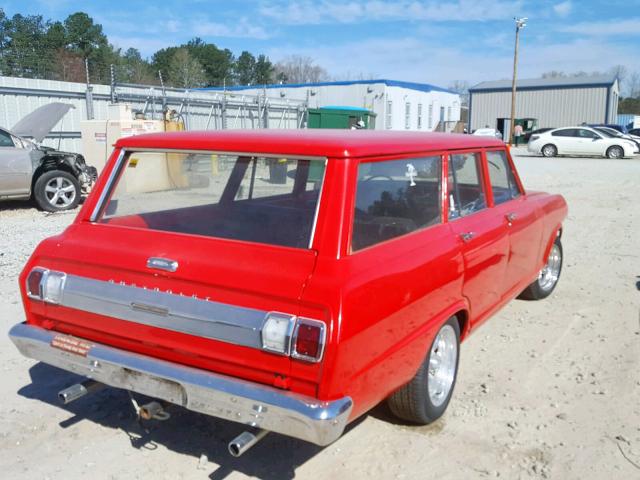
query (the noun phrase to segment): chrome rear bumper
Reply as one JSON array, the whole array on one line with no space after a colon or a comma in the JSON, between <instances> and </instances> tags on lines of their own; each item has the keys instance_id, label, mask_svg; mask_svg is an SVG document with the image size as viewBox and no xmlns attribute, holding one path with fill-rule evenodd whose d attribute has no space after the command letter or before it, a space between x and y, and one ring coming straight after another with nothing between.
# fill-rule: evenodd
<instances>
[{"instance_id":1,"label":"chrome rear bumper","mask_svg":"<svg viewBox=\"0 0 640 480\"><path fill-rule=\"evenodd\" d=\"M14 326L9 333L11 339L23 355L92 379L110 386L129 390L167 401L197 412L276 432L324 446L336 440L342 433L347 423L353 404L349 396L327 402L266 386L118 349L22 323ZM58 345L61 339L80 343L79 354L51 346L54 339Z\"/></svg>"}]
</instances>

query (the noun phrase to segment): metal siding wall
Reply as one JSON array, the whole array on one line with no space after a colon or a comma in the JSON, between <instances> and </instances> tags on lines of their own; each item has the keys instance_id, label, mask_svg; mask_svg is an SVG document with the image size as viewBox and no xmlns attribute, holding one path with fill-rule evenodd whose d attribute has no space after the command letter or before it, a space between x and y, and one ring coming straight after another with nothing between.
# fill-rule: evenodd
<instances>
[{"instance_id":1,"label":"metal siding wall","mask_svg":"<svg viewBox=\"0 0 640 480\"><path fill-rule=\"evenodd\" d=\"M602 123L605 117L607 101L607 88L603 87L593 88L541 90L526 90L517 92L516 103L516 118L538 118L538 127L558 127L578 125L583 122L592 123ZM495 129L497 118L509 118L511 114L511 91L506 92L485 92L473 93L473 103L471 125L474 130L488 125Z\"/></svg>"},{"instance_id":2,"label":"metal siding wall","mask_svg":"<svg viewBox=\"0 0 640 480\"><path fill-rule=\"evenodd\" d=\"M35 94L0 93L0 126L11 129L22 117L41 106L53 102L69 103L75 106L50 133L54 136L58 131L80 132L80 122L87 119L85 94L86 84L78 83L8 77L0 77L0 86L33 90L45 90L51 92ZM301 103L291 99L269 98L270 102L279 106L289 104L291 108L283 118L282 111L269 110L269 128L297 128L297 116L296 109ZM93 101L94 119L99 120L106 120L108 116L110 85L93 85ZM238 109L229 108L227 115L227 128L258 128L258 120L255 112L248 114L246 109L244 120L240 117L236 120ZM205 130L210 108L203 106L190 106L188 130ZM156 119L161 119L161 92L158 87L140 88L132 88L118 87L117 92L123 96L127 93L148 95L156 98ZM82 152L82 143L80 138L46 138L42 144L68 151ZM224 95L220 92L189 92L189 98L195 100L200 99L207 102L220 101ZM228 101L246 99L247 103L256 109L255 98L242 92L227 95ZM167 91L167 99L172 109L177 107L185 94L181 92ZM133 109L142 110L144 106L144 101L129 102ZM216 129L216 121L212 118L209 129ZM62 95L67 92L73 94L72 98ZM262 89L257 89L256 94L262 95ZM274 97L276 92L267 92Z\"/></svg>"}]
</instances>

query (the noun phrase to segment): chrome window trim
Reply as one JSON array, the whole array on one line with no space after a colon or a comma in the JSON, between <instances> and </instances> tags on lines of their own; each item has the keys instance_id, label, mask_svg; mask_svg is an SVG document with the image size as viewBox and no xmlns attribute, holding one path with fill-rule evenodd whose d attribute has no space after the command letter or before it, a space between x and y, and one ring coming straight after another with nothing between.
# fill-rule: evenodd
<instances>
[{"instance_id":1,"label":"chrome window trim","mask_svg":"<svg viewBox=\"0 0 640 480\"><path fill-rule=\"evenodd\" d=\"M103 206L106 206L105 202L111 194L112 187L116 177L118 176L122 169L123 162L126 152L123 148L120 153L101 192L90 218L90 222L96 222L102 210Z\"/></svg>"},{"instance_id":2,"label":"chrome window trim","mask_svg":"<svg viewBox=\"0 0 640 480\"><path fill-rule=\"evenodd\" d=\"M62 296L59 304L65 307L159 328L247 347L262 349L261 330L267 311L232 305L200 298L118 283L92 279L74 275L67 275Z\"/></svg>"},{"instance_id":3,"label":"chrome window trim","mask_svg":"<svg viewBox=\"0 0 640 480\"><path fill-rule=\"evenodd\" d=\"M210 150L192 150L160 148L123 148L101 192L95 207L90 217L90 221L96 223L106 204L106 202L111 196L113 184L121 171L123 166L125 155L128 160L128 154L139 152L159 152L207 154L219 155L242 156L269 158L288 158L298 160L322 161L324 166L320 192L319 193L313 220L310 237L307 249L312 249L314 241L321 202L324 195L325 187L326 172L329 158L321 156L311 156L288 154L271 154L247 152L218 151ZM264 244L276 247L292 248L281 245L268 244Z\"/></svg>"},{"instance_id":4,"label":"chrome window trim","mask_svg":"<svg viewBox=\"0 0 640 480\"><path fill-rule=\"evenodd\" d=\"M324 166L320 192L319 192L311 230L310 234L310 238L308 246L308 249L312 249L315 237L316 230L320 207L325 190L325 181L328 162L326 158L324 160Z\"/></svg>"},{"instance_id":5,"label":"chrome window trim","mask_svg":"<svg viewBox=\"0 0 640 480\"><path fill-rule=\"evenodd\" d=\"M178 153L199 154L208 154L251 157L276 158L284 158L306 160L327 160L327 156L320 156L298 155L291 153L266 153L243 151L228 151L220 150L198 149L183 149L161 148L144 148L126 147L122 149L128 153L141 152L149 152L162 153L166 152L174 154Z\"/></svg>"}]
</instances>

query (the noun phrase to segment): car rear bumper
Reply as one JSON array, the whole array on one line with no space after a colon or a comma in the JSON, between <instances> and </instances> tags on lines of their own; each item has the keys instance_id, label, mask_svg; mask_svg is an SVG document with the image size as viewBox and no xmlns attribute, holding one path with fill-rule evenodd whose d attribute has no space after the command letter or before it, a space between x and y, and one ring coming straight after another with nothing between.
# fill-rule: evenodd
<instances>
[{"instance_id":1,"label":"car rear bumper","mask_svg":"<svg viewBox=\"0 0 640 480\"><path fill-rule=\"evenodd\" d=\"M334 441L342 434L354 403L349 396L327 402L266 386L118 349L22 323L14 326L9 333L11 339L23 355L77 374L83 375L110 386L129 390L173 403L194 411L276 432L324 446Z\"/></svg>"}]
</instances>

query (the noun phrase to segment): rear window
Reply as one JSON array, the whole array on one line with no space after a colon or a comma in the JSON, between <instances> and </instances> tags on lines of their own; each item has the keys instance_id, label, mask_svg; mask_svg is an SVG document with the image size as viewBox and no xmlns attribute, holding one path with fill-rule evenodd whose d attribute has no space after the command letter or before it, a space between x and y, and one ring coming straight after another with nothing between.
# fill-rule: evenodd
<instances>
[{"instance_id":1,"label":"rear window","mask_svg":"<svg viewBox=\"0 0 640 480\"><path fill-rule=\"evenodd\" d=\"M254 242L298 248L309 248L326 164L323 160L314 160L205 153L131 152L125 160L125 165L111 197L103 208L97 221L101 223Z\"/></svg>"}]
</instances>

